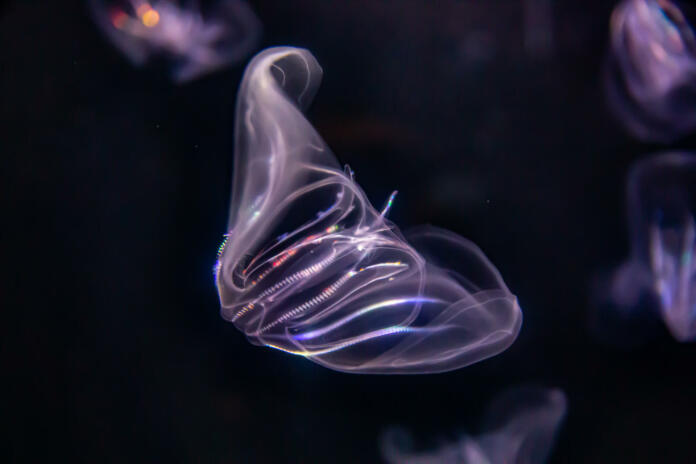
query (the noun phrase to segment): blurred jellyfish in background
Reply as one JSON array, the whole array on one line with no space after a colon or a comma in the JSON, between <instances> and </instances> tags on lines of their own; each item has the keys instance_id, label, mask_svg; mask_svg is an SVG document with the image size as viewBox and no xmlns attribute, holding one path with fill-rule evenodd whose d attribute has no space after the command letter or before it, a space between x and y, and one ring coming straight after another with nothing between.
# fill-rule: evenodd
<instances>
[{"instance_id":1,"label":"blurred jellyfish in background","mask_svg":"<svg viewBox=\"0 0 696 464\"><path fill-rule=\"evenodd\" d=\"M258 44L261 31L260 22L244 0L220 0L203 13L197 1L179 2L175 0L154 0L150 3L143 0L88 0L96 23L115 46L125 54L134 65L141 66L154 57L164 57L172 62L171 76L175 82L182 83L240 61L249 55Z\"/></svg>"},{"instance_id":2,"label":"blurred jellyfish in background","mask_svg":"<svg viewBox=\"0 0 696 464\"><path fill-rule=\"evenodd\" d=\"M696 260L693 255L696 250L696 229L694 218L696 207L696 155L684 153L666 153L638 162L630 171L627 188L627 197L631 235L631 257L615 274L612 282L611 297L620 308L635 309L645 292L652 295L669 330L676 339L682 342L696 340Z\"/></svg>"},{"instance_id":3,"label":"blurred jellyfish in background","mask_svg":"<svg viewBox=\"0 0 696 464\"><path fill-rule=\"evenodd\" d=\"M224 318L234 323L255 344L264 345L305 357L333 370L360 373L431 373L456 369L494 355L506 349L518 335L522 318L516 297L509 291L497 270L474 244L452 233L430 227L420 229L404 237L386 217L396 192L390 196L381 212L373 208L348 167L342 171L332 153L301 112L312 100L323 75L320 66L307 50L283 47L268 49L257 55L247 67L238 95L235 133L236 139L233 187L228 230L214 270Z\"/></svg>"},{"instance_id":4,"label":"blurred jellyfish in background","mask_svg":"<svg viewBox=\"0 0 696 464\"><path fill-rule=\"evenodd\" d=\"M450 443L432 451L414 451L413 441L407 432L399 428L388 429L383 435L381 441L382 456L388 464L540 464L546 461L552 449L557 432L566 415L567 403L565 394L561 390L533 387L524 387L509 390L500 395L488 406L481 429L483 433L473 436L466 435L454 443Z\"/></svg>"},{"instance_id":5,"label":"blurred jellyfish in background","mask_svg":"<svg viewBox=\"0 0 696 464\"><path fill-rule=\"evenodd\" d=\"M525 50L528 55L534 58L548 58L554 53L554 31L553 0L524 0L523 5L523 41Z\"/></svg>"},{"instance_id":6,"label":"blurred jellyfish in background","mask_svg":"<svg viewBox=\"0 0 696 464\"><path fill-rule=\"evenodd\" d=\"M669 142L693 130L696 126L696 43L692 27L676 4L666 0L625 0L614 9L611 20L611 46L606 75L606 87L611 109L634 137L647 141Z\"/></svg>"}]
</instances>

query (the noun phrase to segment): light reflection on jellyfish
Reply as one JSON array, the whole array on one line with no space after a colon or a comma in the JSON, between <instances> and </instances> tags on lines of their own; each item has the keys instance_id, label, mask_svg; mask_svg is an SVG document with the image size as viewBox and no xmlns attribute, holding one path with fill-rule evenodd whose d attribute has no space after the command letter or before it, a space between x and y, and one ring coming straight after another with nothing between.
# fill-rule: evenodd
<instances>
[{"instance_id":1,"label":"light reflection on jellyfish","mask_svg":"<svg viewBox=\"0 0 696 464\"><path fill-rule=\"evenodd\" d=\"M150 2L143 0L88 0L96 23L116 47L127 56L134 65L141 66L154 57L161 56L172 60L172 79L179 83L191 80L202 75L242 60L250 54L257 45L261 30L260 22L244 0L220 0L203 15L197 1L181 2L174 0L154 0Z\"/></svg>"},{"instance_id":2,"label":"light reflection on jellyfish","mask_svg":"<svg viewBox=\"0 0 696 464\"><path fill-rule=\"evenodd\" d=\"M497 270L474 244L448 231L430 227L417 230L405 237L386 217L396 193L389 198L381 212L374 209L357 183L350 168L341 171L332 153L301 112L312 100L321 79L321 68L309 51L293 48L271 48L257 55L247 68L238 94L233 188L228 233L220 249L215 271L223 317L245 333L251 342L300 355L334 370L361 373L429 373L453 370L501 352L515 340L521 325L521 314L516 298L507 288Z\"/></svg>"},{"instance_id":3,"label":"light reflection on jellyfish","mask_svg":"<svg viewBox=\"0 0 696 464\"><path fill-rule=\"evenodd\" d=\"M393 428L385 432L381 441L382 454L387 463L392 464L541 464L546 460L552 449L556 434L566 414L567 404L565 395L561 390L526 387L510 390L495 398L486 411L481 434L473 436L465 435L456 442L447 444L431 451L415 452L410 435L400 428Z\"/></svg>"},{"instance_id":4,"label":"light reflection on jellyfish","mask_svg":"<svg viewBox=\"0 0 696 464\"><path fill-rule=\"evenodd\" d=\"M666 325L674 337L680 341L691 341L696 339L696 261L693 256L696 251L696 229L694 218L696 207L696 156L685 153L666 153L638 162L630 171L627 188L627 196L631 234L631 258L617 270L612 282L611 297L619 307L630 309L638 305L641 295L646 292L654 296Z\"/></svg>"},{"instance_id":5,"label":"light reflection on jellyfish","mask_svg":"<svg viewBox=\"0 0 696 464\"><path fill-rule=\"evenodd\" d=\"M633 135L643 140L668 142L696 128L696 42L692 28L682 12L676 5L668 0L625 0L614 9L611 20L611 47L606 76L606 87L610 105L620 120Z\"/></svg>"}]
</instances>

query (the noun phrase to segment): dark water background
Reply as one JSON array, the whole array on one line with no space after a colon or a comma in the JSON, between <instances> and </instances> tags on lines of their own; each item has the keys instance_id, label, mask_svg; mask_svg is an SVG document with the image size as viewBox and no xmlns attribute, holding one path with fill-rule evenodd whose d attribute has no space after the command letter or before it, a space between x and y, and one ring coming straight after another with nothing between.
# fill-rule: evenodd
<instances>
[{"instance_id":1,"label":"dark water background","mask_svg":"<svg viewBox=\"0 0 696 464\"><path fill-rule=\"evenodd\" d=\"M643 342L628 349L615 346L597 318L590 296L591 280L624 258L628 250L623 193L625 173L631 162L661 148L632 141L612 118L605 105L600 81L612 2L572 1L554 2L550 46L526 47L522 1L253 0L252 4L265 27L263 46L292 45L310 48L325 70L324 82L309 115L341 162L350 164L369 198L380 207L393 189L400 189L390 217L403 227L425 223L441 225L473 240L485 251L520 300L525 319L519 340L500 356L454 372L428 376L364 376L335 373L300 358L250 345L234 327L221 319L211 269L227 218L232 162L234 102L243 64L179 87L169 83L163 66L135 69L99 33L81 2L13 1L0 7L0 136L3 266L0 282L5 334L0 341L3 390L0 415L6 424L0 446L8 461L61 462L379 463L378 436L387 425L402 424L425 439L456 438L456 431L474 430L485 404L504 387L529 382L559 387L568 394L569 412L550 463L696 463L696 392L694 373L696 346L676 343L659 323ZM673 146L695 148L692 137Z\"/></svg>"}]
</instances>

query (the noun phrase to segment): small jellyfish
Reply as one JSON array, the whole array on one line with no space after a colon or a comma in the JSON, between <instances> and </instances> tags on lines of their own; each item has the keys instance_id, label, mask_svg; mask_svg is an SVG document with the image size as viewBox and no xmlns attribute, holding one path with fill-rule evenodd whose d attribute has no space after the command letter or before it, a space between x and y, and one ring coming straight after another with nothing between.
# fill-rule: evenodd
<instances>
[{"instance_id":1,"label":"small jellyfish","mask_svg":"<svg viewBox=\"0 0 696 464\"><path fill-rule=\"evenodd\" d=\"M204 15L196 1L189 1L185 7L175 0L153 0L149 2L142 0L89 0L89 5L96 23L116 47L127 56L134 65L141 66L154 57L164 57L172 62L172 79L178 83L186 82L230 64L238 62L250 54L257 45L261 30L260 22L244 0L220 0Z\"/></svg>"},{"instance_id":2,"label":"small jellyfish","mask_svg":"<svg viewBox=\"0 0 696 464\"><path fill-rule=\"evenodd\" d=\"M618 118L635 137L646 141L669 142L693 130L696 126L696 42L692 28L682 12L676 5L668 0L625 0L615 8L611 18L611 45L605 78L606 88L610 106Z\"/></svg>"},{"instance_id":3,"label":"small jellyfish","mask_svg":"<svg viewBox=\"0 0 696 464\"><path fill-rule=\"evenodd\" d=\"M219 251L215 272L222 317L234 324L253 343L300 355L333 370L357 373L432 373L456 369L502 352L516 339L523 318L515 296L509 291L495 267L474 244L450 232L430 227L420 228L404 236L386 217L397 192L392 194L381 211L376 211L356 182L349 167L342 171L331 152L301 111L311 102L321 79L321 67L307 50L282 47L267 49L256 56L247 67L238 93L235 134L236 138L233 185L228 231Z\"/></svg>"},{"instance_id":4,"label":"small jellyfish","mask_svg":"<svg viewBox=\"0 0 696 464\"><path fill-rule=\"evenodd\" d=\"M657 155L637 163L629 173L627 192L629 223L631 230L631 258L617 270L612 281L612 298L617 305L630 310L638 305L643 294L652 295L669 330L676 339L683 342L696 339L696 247L696 229L694 218L696 207L696 156L688 153L668 153Z\"/></svg>"},{"instance_id":5,"label":"small jellyfish","mask_svg":"<svg viewBox=\"0 0 696 464\"><path fill-rule=\"evenodd\" d=\"M481 434L473 436L465 435L456 442L447 444L432 451L417 452L413 450L412 441L408 433L399 428L388 429L383 435L381 442L382 456L388 464L540 464L546 461L552 449L557 432L566 414L567 404L565 395L561 390L530 387L509 390L495 398L486 411Z\"/></svg>"}]
</instances>

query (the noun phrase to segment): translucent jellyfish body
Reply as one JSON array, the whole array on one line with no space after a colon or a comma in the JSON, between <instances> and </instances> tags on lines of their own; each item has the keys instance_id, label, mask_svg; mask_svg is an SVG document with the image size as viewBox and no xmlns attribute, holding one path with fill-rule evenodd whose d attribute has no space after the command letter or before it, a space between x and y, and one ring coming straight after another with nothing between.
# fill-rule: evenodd
<instances>
[{"instance_id":1,"label":"translucent jellyfish body","mask_svg":"<svg viewBox=\"0 0 696 464\"><path fill-rule=\"evenodd\" d=\"M410 437L403 429L395 428L387 431L382 438L382 455L389 464L540 464L545 462L552 449L556 434L566 414L567 406L565 394L559 390L526 387L507 391L495 399L488 408L483 421L482 434L475 436L464 436L458 442L447 444L433 451L415 452Z\"/></svg>"},{"instance_id":2,"label":"translucent jellyfish body","mask_svg":"<svg viewBox=\"0 0 696 464\"><path fill-rule=\"evenodd\" d=\"M696 250L696 229L694 218L696 207L696 156L684 153L668 153L659 155L637 163L630 172L627 188L632 253L630 260L617 271L613 280L612 291L613 300L622 306L630 308L638 304L641 293L648 292L654 295L663 319L673 336L680 341L691 341L696 339L696 261L694 257Z\"/></svg>"},{"instance_id":3,"label":"translucent jellyfish body","mask_svg":"<svg viewBox=\"0 0 696 464\"><path fill-rule=\"evenodd\" d=\"M250 54L257 45L261 30L259 21L244 0L220 0L204 15L196 1L180 2L173 0L154 0L150 2L143 0L89 0L90 5L95 21L112 43L137 66L143 65L154 57L163 57L172 61L172 78L177 82L184 82L241 60Z\"/></svg>"},{"instance_id":4,"label":"translucent jellyfish body","mask_svg":"<svg viewBox=\"0 0 696 464\"><path fill-rule=\"evenodd\" d=\"M361 373L430 373L456 369L501 352L513 342L521 326L521 313L514 295L507 288L497 270L474 244L448 231L424 227L405 238L385 216L395 196L391 196L381 213L373 208L347 168L342 171L333 155L300 110L312 101L323 71L309 51L293 48L271 48L257 55L247 68L238 94L235 132L236 138L233 186L228 234L221 248L215 270L223 317L245 333L251 342L300 355L334 370Z\"/></svg>"},{"instance_id":5,"label":"translucent jellyfish body","mask_svg":"<svg viewBox=\"0 0 696 464\"><path fill-rule=\"evenodd\" d=\"M692 28L679 8L668 0L625 0L614 9L611 21L611 44L610 57L606 75L606 86L611 108L628 130L639 139L650 141L668 142L696 128L696 42Z\"/></svg>"}]
</instances>

